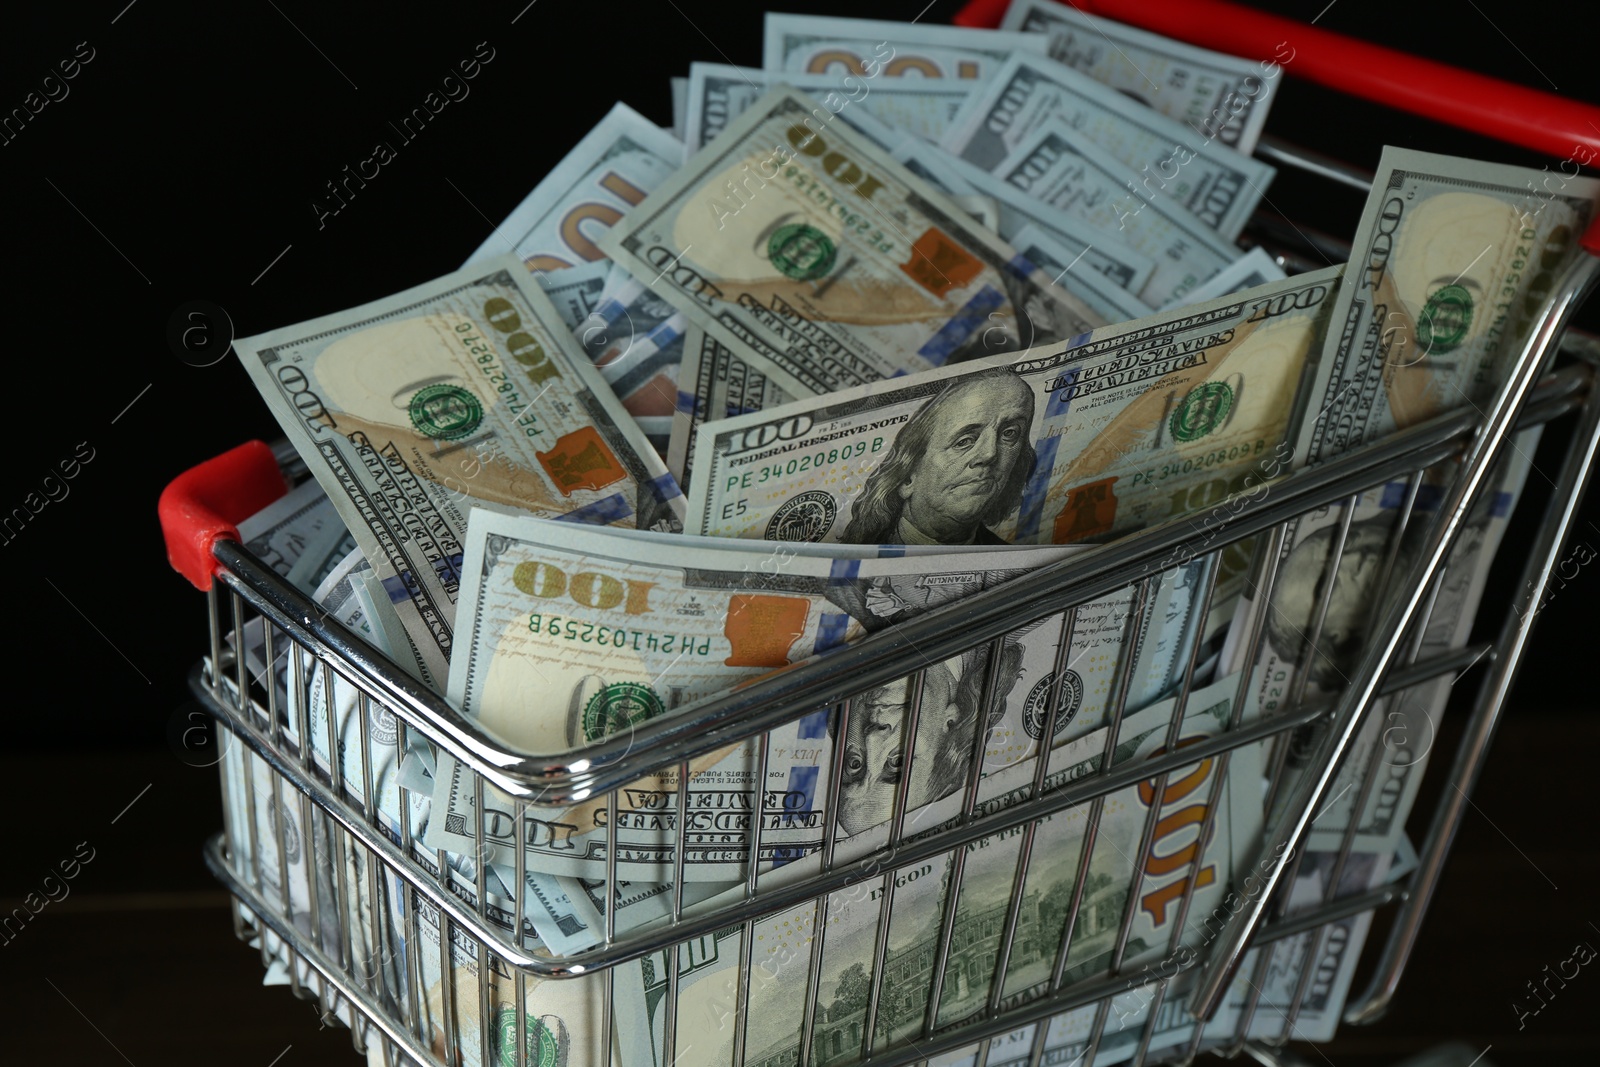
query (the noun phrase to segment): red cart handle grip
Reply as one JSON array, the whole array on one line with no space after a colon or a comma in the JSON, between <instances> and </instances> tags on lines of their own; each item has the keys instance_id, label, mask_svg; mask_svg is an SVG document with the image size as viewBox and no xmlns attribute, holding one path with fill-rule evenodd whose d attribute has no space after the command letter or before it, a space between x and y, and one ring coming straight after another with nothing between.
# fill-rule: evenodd
<instances>
[{"instance_id":1,"label":"red cart handle grip","mask_svg":"<svg viewBox=\"0 0 1600 1067\"><path fill-rule=\"evenodd\" d=\"M158 510L171 566L199 589L209 590L217 567L211 548L217 539L239 540L237 523L265 508L286 494L288 487L270 446L256 439L202 463L177 476L166 488L159 499Z\"/></svg>"},{"instance_id":2,"label":"red cart handle grip","mask_svg":"<svg viewBox=\"0 0 1600 1067\"><path fill-rule=\"evenodd\" d=\"M1069 6L1206 48L1255 59L1279 56L1283 47L1293 50L1282 66L1289 73L1337 90L1585 166L1600 156L1600 107L1475 73L1222 0L1077 0ZM959 26L996 27L1010 0L971 0L953 19ZM1589 251L1600 255L1600 221L1597 217L1582 242Z\"/></svg>"}]
</instances>

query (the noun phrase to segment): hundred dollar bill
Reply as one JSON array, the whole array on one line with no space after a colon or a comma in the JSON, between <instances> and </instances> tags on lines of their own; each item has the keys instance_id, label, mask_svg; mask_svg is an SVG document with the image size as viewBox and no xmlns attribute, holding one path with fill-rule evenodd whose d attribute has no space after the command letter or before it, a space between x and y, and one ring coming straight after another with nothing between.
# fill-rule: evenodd
<instances>
[{"instance_id":1,"label":"hundred dollar bill","mask_svg":"<svg viewBox=\"0 0 1600 1067\"><path fill-rule=\"evenodd\" d=\"M464 266L481 263L512 251L532 270L552 272L605 258L594 241L676 169L682 158L682 144L625 104L618 103L541 181L468 259Z\"/></svg>"},{"instance_id":2,"label":"hundred dollar bill","mask_svg":"<svg viewBox=\"0 0 1600 1067\"><path fill-rule=\"evenodd\" d=\"M664 467L578 348L520 262L507 255L370 304L236 342L233 348L382 581L394 580L408 595L394 604L434 677L444 676L452 641L466 511L474 502L584 522L677 529L678 490Z\"/></svg>"},{"instance_id":3,"label":"hundred dollar bill","mask_svg":"<svg viewBox=\"0 0 1600 1067\"><path fill-rule=\"evenodd\" d=\"M261 511L238 524L240 540L253 555L308 596L314 593L318 585L310 579L313 568L303 561L348 532L327 495L314 480L306 480ZM259 617L248 620L240 632L228 634L227 641L243 659L256 686L276 686L279 707L287 707L290 650L299 646L284 639L277 643L269 677L264 619ZM232 690L237 688L232 671L224 673L224 681ZM298 744L297 724L291 717L286 726Z\"/></svg>"},{"instance_id":4,"label":"hundred dollar bill","mask_svg":"<svg viewBox=\"0 0 1600 1067\"><path fill-rule=\"evenodd\" d=\"M688 484L692 473L693 433L695 428L710 417L713 384L719 345L697 327L690 327L685 338L684 357L679 369L677 400L666 459L667 467L682 488Z\"/></svg>"},{"instance_id":5,"label":"hundred dollar bill","mask_svg":"<svg viewBox=\"0 0 1600 1067\"><path fill-rule=\"evenodd\" d=\"M1264 613L1266 640L1261 652L1258 679L1247 696L1251 707L1278 711L1293 679L1304 677L1308 700L1331 699L1342 688L1384 590L1406 572L1415 538L1433 520L1446 468L1430 477L1419 489L1407 538L1385 587L1384 560L1392 541L1396 513L1409 492L1404 482L1389 483L1360 495L1355 501L1343 555L1335 573L1329 576L1329 547L1340 517L1336 508L1301 516L1290 525L1270 604L1241 603L1234 629L1251 626L1253 613ZM1374 702L1308 835L1291 905L1296 909L1314 907L1331 898L1332 863L1342 848L1352 849L1338 884L1340 897L1375 887L1390 877L1389 860L1404 849L1403 827L1413 806L1455 678L1447 674ZM1336 1028L1371 913L1340 920L1330 929L1273 946L1250 1034L1275 1038L1298 991L1305 990L1293 1036L1309 1040L1326 1040ZM1510 453L1472 513L1447 564L1422 633L1417 655L1426 658L1466 644L1491 563L1529 470L1538 435L1537 428L1513 439ZM1305 728L1284 739L1288 775L1304 773L1321 731ZM1315 652L1304 648L1318 586L1333 590ZM1235 983L1214 1023L1231 1031L1252 991ZM1256 974L1254 954L1245 961L1242 975ZM1268 818L1282 817L1282 803Z\"/></svg>"},{"instance_id":6,"label":"hundred dollar bill","mask_svg":"<svg viewBox=\"0 0 1600 1067\"><path fill-rule=\"evenodd\" d=\"M664 1067L676 1063L734 1064L735 1023L741 1002L747 1005L748 1030L746 1064L794 1063L802 1014L795 1006L804 1000L816 908L812 902L753 922L750 975L741 974L743 924L731 924L693 942L625 963L614 969L616 1015L629 1021L617 1028L620 1067ZM677 1055L669 1060L664 1053L670 960L667 951L678 953ZM781 1038L788 1038L790 1060L770 1060L762 1053Z\"/></svg>"},{"instance_id":7,"label":"hundred dollar bill","mask_svg":"<svg viewBox=\"0 0 1600 1067\"><path fill-rule=\"evenodd\" d=\"M231 773L237 773L236 823L252 828L242 837L250 839L241 851L239 863L254 866L254 883L286 920L304 935L335 939L327 943L337 943L338 916L319 913L313 922L313 892L327 900L316 883L327 868L329 852L325 812L315 806L302 809L292 788L274 780L275 773L264 759L238 742L229 746ZM309 826L303 816L312 817Z\"/></svg>"},{"instance_id":8,"label":"hundred dollar bill","mask_svg":"<svg viewBox=\"0 0 1600 1067\"><path fill-rule=\"evenodd\" d=\"M1272 168L1208 140L1194 129L1139 104L1120 93L1071 68L1037 55L1018 53L976 93L942 144L981 169L993 170L1048 119L1057 119L1099 145L1134 172L1134 185L1124 188L1128 209L1161 194L1176 200L1225 240L1233 241L1250 217L1275 172Z\"/></svg>"},{"instance_id":9,"label":"hundred dollar bill","mask_svg":"<svg viewBox=\"0 0 1600 1067\"><path fill-rule=\"evenodd\" d=\"M1573 177L1547 197L1533 191L1546 172L1386 147L1353 245L1351 274L1334 304L1329 332L1308 398L1326 399L1299 428L1296 463L1316 462L1448 409L1482 402L1505 376L1505 361L1513 356L1531 327L1540 302L1582 250L1577 243L1595 212L1600 179Z\"/></svg>"},{"instance_id":10,"label":"hundred dollar bill","mask_svg":"<svg viewBox=\"0 0 1600 1067\"><path fill-rule=\"evenodd\" d=\"M1102 17L1096 17L1055 0L1013 0L1002 21L1001 29L1049 33L1049 57L1074 69L1248 156L1259 138L1282 68L1274 63L1259 63L1201 48Z\"/></svg>"},{"instance_id":11,"label":"hundred dollar bill","mask_svg":"<svg viewBox=\"0 0 1600 1067\"><path fill-rule=\"evenodd\" d=\"M1176 951L1127 974L1126 990L1111 996L1094 1064L1103 1067L1128 1061L1141 1046L1150 1056L1191 1043L1196 1022L1185 1008L1198 971L1179 969L1190 964L1217 935L1240 904L1240 865L1234 864L1234 889L1209 911L1191 908L1187 935ZM1309 934L1248 952L1216 1015L1207 1023L1198 1048L1202 1051L1232 1043L1239 1036L1273 1038L1283 1031L1286 1012L1305 964ZM1293 1036L1297 1040L1324 1040L1333 1035L1372 913L1365 912L1320 928L1320 945L1307 995L1302 1001ZM1092 1004L1050 1017L1041 1046L1041 1062L1069 1064L1082 1061L1098 1007ZM1338 853L1307 852L1291 892L1295 911L1319 905ZM1040 1024L1030 1024L991 1040L988 1063L997 1067L1019 1067L1031 1063ZM1351 857L1340 879L1340 896L1352 895L1393 876L1360 854ZM1144 1036L1156 994L1156 980L1171 979L1147 1041ZM1237 1034L1243 1011L1252 998L1259 1003L1246 1036ZM1274 953L1263 985L1255 985L1256 968L1261 951ZM936 1062L953 1064L974 1063L970 1046Z\"/></svg>"},{"instance_id":12,"label":"hundred dollar bill","mask_svg":"<svg viewBox=\"0 0 1600 1067\"><path fill-rule=\"evenodd\" d=\"M1125 590L1079 606L1071 622L1070 641L1065 616L1057 616L1006 636L985 743L984 773L987 777L1035 756L1041 747L1059 746L1103 725L1110 710L1109 702L1125 655L1135 657L1125 701L1128 712L1136 712L1171 693L1179 683L1195 638L1196 592L1204 577L1206 562L1197 559L1155 577L1149 590L1152 625L1138 629L1128 640L1131 593ZM1054 725L1047 739L1045 733L1052 699L1056 706ZM979 798L987 798L992 788L986 777L980 784Z\"/></svg>"},{"instance_id":13,"label":"hundred dollar bill","mask_svg":"<svg viewBox=\"0 0 1600 1067\"><path fill-rule=\"evenodd\" d=\"M1594 212L1600 181L1575 178L1547 198L1528 195L1540 172L1387 147L1354 244L1353 269L1332 308L1329 330L1299 417L1295 464L1315 463L1454 407L1482 403L1503 380L1544 296L1581 250L1575 243ZM1304 679L1311 699L1339 693L1358 655L1368 621L1384 606L1378 584L1406 487L1397 483L1370 491L1357 500L1317 649L1309 651L1300 633L1309 623L1341 515L1337 508L1300 516L1287 529L1271 604L1255 606L1269 624L1260 664L1280 677ZM1392 852L1421 777L1427 749L1419 745L1449 689L1441 680L1371 707L1344 772L1349 794L1374 757L1380 761L1379 783L1363 802L1358 839L1366 851ZM1461 646L1474 613L1483 577L1526 473L1529 449L1514 438L1504 465L1479 501L1450 560L1424 645L1424 654ZM1410 537L1419 536L1451 470L1437 468L1422 487ZM1309 728L1295 735L1289 749L1289 766L1298 772L1320 735ZM1341 798L1323 829L1348 827L1354 796ZM1283 693L1267 687L1257 695L1264 710L1280 704ZM1404 545L1395 575L1404 575L1410 558Z\"/></svg>"},{"instance_id":14,"label":"hundred dollar bill","mask_svg":"<svg viewBox=\"0 0 1600 1067\"><path fill-rule=\"evenodd\" d=\"M1338 508L1299 517L1291 524L1271 601L1266 607L1265 639L1259 662L1279 680L1306 675L1308 699L1332 696L1342 689L1383 591L1378 586L1399 510L1408 495L1405 483L1397 480L1358 496L1315 655L1304 646L1318 587L1324 585L1330 547L1339 518ZM1357 818L1354 848L1383 857L1395 852L1437 736L1436 729L1455 680L1447 674L1379 701L1369 712L1309 838L1311 848L1335 851L1353 818ZM1467 644L1491 566L1531 467L1538 429L1518 434L1483 498L1472 511L1446 566L1417 654L1424 659ZM1434 518L1441 487L1438 473L1419 490L1406 541L1401 547L1394 581L1403 575L1412 557L1409 547ZM1280 710L1285 685L1261 683L1252 694L1263 713ZM1299 772L1316 733L1306 730L1290 745L1290 772ZM1249 625L1248 604L1235 617L1236 628ZM1376 778L1363 788L1369 769Z\"/></svg>"},{"instance_id":15,"label":"hundred dollar bill","mask_svg":"<svg viewBox=\"0 0 1600 1067\"><path fill-rule=\"evenodd\" d=\"M700 427L688 523L691 532L716 536L858 543L1069 543L1099 540L1202 509L1240 487L1284 438L1291 403L1308 355L1321 341L1328 299L1337 287L1340 268L1330 268L1201 305L1097 330L1085 338L808 399Z\"/></svg>"},{"instance_id":16,"label":"hundred dollar bill","mask_svg":"<svg viewBox=\"0 0 1600 1067\"><path fill-rule=\"evenodd\" d=\"M867 143L829 111L790 89L780 87L761 99L601 240L603 247L634 274L659 279L660 292L707 332L795 394L829 391L962 359L1086 332L1099 319L1073 297L1054 286L948 200Z\"/></svg>"},{"instance_id":17,"label":"hundred dollar bill","mask_svg":"<svg viewBox=\"0 0 1600 1067\"><path fill-rule=\"evenodd\" d=\"M358 548L351 548L343 558L327 572L312 597L334 618L385 654L392 654L387 638L359 590L365 587L363 579L373 570Z\"/></svg>"},{"instance_id":18,"label":"hundred dollar bill","mask_svg":"<svg viewBox=\"0 0 1600 1067\"><path fill-rule=\"evenodd\" d=\"M1063 548L966 554L880 552L877 546L837 549L721 544L706 540L608 533L480 510L475 514L465 590L475 623L450 680L449 698L468 716L519 750L546 753L571 750L779 667L815 655L1063 557ZM748 846L726 832L749 821L753 785L762 788L763 861L818 847L822 827L816 785L827 777L831 748L825 740L829 718L825 711L773 731L768 780L754 784L755 757L748 743L705 756L692 770L714 772L690 784L691 805L704 815L689 834L684 877L693 880L730 880L744 877ZM604 804L590 803L556 813L540 809L526 818L528 864L548 874L599 877L604 872ZM628 831L619 842L618 860L632 879L658 878L670 869L676 774L669 770L624 792L621 798ZM473 852L473 775L441 757L427 844L460 852ZM495 811L485 810L485 831L496 863L513 841L510 802L489 789Z\"/></svg>"},{"instance_id":19,"label":"hundred dollar bill","mask_svg":"<svg viewBox=\"0 0 1600 1067\"><path fill-rule=\"evenodd\" d=\"M1228 294L1258 287L1285 278L1287 274L1264 249L1257 247L1240 257L1222 271L1196 286L1181 298L1184 304L1192 305L1215 299Z\"/></svg>"},{"instance_id":20,"label":"hundred dollar bill","mask_svg":"<svg viewBox=\"0 0 1600 1067\"><path fill-rule=\"evenodd\" d=\"M881 122L906 134L934 141L943 136L972 91L972 83L951 79L900 78L894 79L854 74L777 72L697 62L691 68L685 147L688 153L696 152L720 135L730 122L776 85L787 85L812 97L841 117L850 109L864 110Z\"/></svg>"},{"instance_id":21,"label":"hundred dollar bill","mask_svg":"<svg viewBox=\"0 0 1600 1067\"><path fill-rule=\"evenodd\" d=\"M1333 1037L1373 915L1370 910L1337 920L1308 933L1248 952L1216 1015L1205 1024L1201 1048L1230 1042L1240 1035L1272 1040L1282 1034L1298 1040L1323 1041ZM1330 892L1339 851L1305 851L1288 894L1290 915L1314 910L1335 899L1354 896L1393 879L1388 857L1355 852L1348 857L1340 873L1337 892ZM1128 1058L1148 1018L1154 990L1142 982L1162 975L1162 967L1148 967L1129 978L1130 991L1115 1000L1104 1046L1113 1064ZM1183 1008L1197 972L1189 972L1173 983L1158 1015L1150 1044L1151 1052L1187 1043L1194 1037L1194 1019ZM1200 920L1208 943L1219 934L1232 910L1225 905ZM1305 987L1291 1033L1286 1033L1288 1011L1303 980ZM1238 1034L1244 1012L1250 1002L1257 1004L1246 1035ZM1271 955L1264 974L1257 979L1262 951Z\"/></svg>"},{"instance_id":22,"label":"hundred dollar bill","mask_svg":"<svg viewBox=\"0 0 1600 1067\"><path fill-rule=\"evenodd\" d=\"M960 1023L987 1004L1011 897L1022 895L1012 953L1002 980L1003 1005L1019 1003L1049 982L1057 947L1066 932L1090 806L1081 805L1041 820L1022 887L1014 884L1020 840L1015 834L998 834L969 845L962 882L954 887L950 854L869 877L828 897L821 911L812 902L756 924L748 986L747 1061L793 1063L805 1015L792 1007L808 988L814 936L822 938L812 1043L820 1063L859 1053L871 987L880 982L875 1047L894 1046L917 1034L928 1012L942 916L955 893L954 926L935 1018L939 1027ZM1192 866L1201 866L1194 907L1212 907L1253 842L1260 811L1249 749L1241 750L1219 797L1214 835L1197 848L1198 825L1164 818L1160 856L1186 855L1179 863L1152 861L1139 889L1145 904L1137 911L1127 959L1144 959L1166 945ZM1150 783L1106 797L1068 956L1069 976L1079 976L1105 969L1125 904L1134 887L1132 865L1152 801L1173 814L1195 803L1194 789L1209 789L1215 765L1208 760L1185 776L1175 773L1158 800ZM677 1034L712 1035L705 1062L720 1062L736 1038L731 1024L740 978L742 929L735 924L680 961ZM625 1064L664 1064L666 957L660 953L620 967L616 998L640 1024L623 1034ZM1164 742L1172 709L1167 703L1126 721L1113 758L1119 762L1147 758ZM1092 774L1100 767L1105 748L1104 729L1058 751L1052 761L1051 787ZM1208 691L1195 693L1180 739L1207 737L1226 721L1229 704ZM1032 781L1031 768L1014 768L1011 793L994 801L998 806L1025 795ZM888 911L884 967L873 970L882 911Z\"/></svg>"},{"instance_id":23,"label":"hundred dollar bill","mask_svg":"<svg viewBox=\"0 0 1600 1067\"><path fill-rule=\"evenodd\" d=\"M694 434L699 425L710 419L719 419L787 401L789 396L695 325L686 330L684 360L679 373L677 406L674 413L667 457L668 468L678 480L680 487L686 487L692 479Z\"/></svg>"},{"instance_id":24,"label":"hundred dollar bill","mask_svg":"<svg viewBox=\"0 0 1600 1067\"><path fill-rule=\"evenodd\" d=\"M764 70L816 74L845 74L934 79L947 78L970 82L984 82L1016 49L1044 53L1049 38L1043 33L1008 32L882 20L856 19L768 12L765 17Z\"/></svg>"},{"instance_id":25,"label":"hundred dollar bill","mask_svg":"<svg viewBox=\"0 0 1600 1067\"><path fill-rule=\"evenodd\" d=\"M457 660L449 690L464 712L511 745L546 753L569 751L770 670L821 652L972 590L917 579L956 560L954 554L914 553L909 564L900 547L852 546L821 548L722 542L706 538L637 536L479 509L475 514L465 594L472 598L474 621L468 659ZM969 586L996 584L1017 570L1065 555L1059 547L1045 550L979 553L959 573ZM608 697L613 678L633 696L628 702ZM641 685L628 680L641 671L650 681Z\"/></svg>"},{"instance_id":26,"label":"hundred dollar bill","mask_svg":"<svg viewBox=\"0 0 1600 1067\"><path fill-rule=\"evenodd\" d=\"M557 956L571 955L604 943L605 914L609 907L616 910L615 931L618 936L671 919L674 888L670 882L630 882L619 879L616 889L608 894L604 879L574 878L548 875L527 870L529 919L550 951ZM722 895L730 886L721 882L685 882L682 895L683 910L691 915L702 902ZM509 869L502 871L502 877L513 877Z\"/></svg>"},{"instance_id":27,"label":"hundred dollar bill","mask_svg":"<svg viewBox=\"0 0 1600 1067\"><path fill-rule=\"evenodd\" d=\"M1148 304L1159 308L1183 301L1187 292L1222 271L1238 257L1238 250L1206 227L1203 222L1171 197L1155 196L1147 200L1123 193L1135 176L1131 170L1105 152L1104 148L1058 119L1041 121L1033 132L1019 142L1015 151L992 169L996 177L1037 199L1105 230L1115 230L1131 245L1155 260L1157 267L1138 295Z\"/></svg>"},{"instance_id":28,"label":"hundred dollar bill","mask_svg":"<svg viewBox=\"0 0 1600 1067\"><path fill-rule=\"evenodd\" d=\"M380 644L399 665L436 692L442 692L445 678L435 675L415 641L405 627L396 604L410 597L400 582L383 583L370 567L350 577L352 591L363 606L364 613L381 639Z\"/></svg>"},{"instance_id":29,"label":"hundred dollar bill","mask_svg":"<svg viewBox=\"0 0 1600 1067\"><path fill-rule=\"evenodd\" d=\"M1001 214L996 232L1015 247L1017 232L1033 226L1069 248L1077 269L1097 271L1117 286L1135 294L1146 286L1155 268L1155 260L1134 248L1115 231L1081 220L1072 213L1053 207L934 145L902 136L897 142L892 157L926 180L952 193L965 191L994 198Z\"/></svg>"},{"instance_id":30,"label":"hundred dollar bill","mask_svg":"<svg viewBox=\"0 0 1600 1067\"><path fill-rule=\"evenodd\" d=\"M894 145L892 156L915 174L960 202L964 190L994 202L999 212L994 228L1027 259L1053 276L1054 283L1077 297L1109 323L1148 315L1151 308L1123 290L1140 288L1153 272L1155 261L1015 188L921 140L896 135L884 128L881 133L868 133L882 146ZM668 465L686 492L692 478L693 434L701 422L744 414L787 402L792 397L762 373L693 326L686 335L686 359L680 370ZM845 109L840 116L860 128L873 130L872 123L861 123L861 109Z\"/></svg>"}]
</instances>

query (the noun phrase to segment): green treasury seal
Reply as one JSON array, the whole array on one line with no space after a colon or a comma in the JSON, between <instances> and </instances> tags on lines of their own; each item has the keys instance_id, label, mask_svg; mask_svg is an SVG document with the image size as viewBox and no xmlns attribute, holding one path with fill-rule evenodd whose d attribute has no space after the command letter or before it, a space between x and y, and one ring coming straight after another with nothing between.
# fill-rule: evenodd
<instances>
[{"instance_id":1,"label":"green treasury seal","mask_svg":"<svg viewBox=\"0 0 1600 1067\"><path fill-rule=\"evenodd\" d=\"M1170 433L1176 441L1186 443L1204 437L1225 421L1234 403L1234 395L1231 387L1221 382L1204 382L1190 391L1179 404L1170 420Z\"/></svg>"},{"instance_id":2,"label":"green treasury seal","mask_svg":"<svg viewBox=\"0 0 1600 1067\"><path fill-rule=\"evenodd\" d=\"M440 383L428 386L415 393L408 404L408 413L414 426L420 433L436 439L455 440L471 435L483 420L483 406L469 390L456 385Z\"/></svg>"},{"instance_id":3,"label":"green treasury seal","mask_svg":"<svg viewBox=\"0 0 1600 1067\"><path fill-rule=\"evenodd\" d=\"M663 703L651 687L643 683L621 682L608 685L590 699L582 713L582 725L585 741L595 741L629 726L654 718L665 710Z\"/></svg>"},{"instance_id":4,"label":"green treasury seal","mask_svg":"<svg viewBox=\"0 0 1600 1067\"><path fill-rule=\"evenodd\" d=\"M784 275L798 281L814 280L827 274L836 261L837 251L833 242L819 230L807 224L790 224L778 228L768 240L768 252L771 263Z\"/></svg>"},{"instance_id":5,"label":"green treasury seal","mask_svg":"<svg viewBox=\"0 0 1600 1067\"><path fill-rule=\"evenodd\" d=\"M1472 322L1474 303L1470 292L1460 284L1449 284L1433 293L1426 302L1417 320L1416 329L1417 342L1425 354L1445 354L1457 348L1465 338Z\"/></svg>"},{"instance_id":6,"label":"green treasury seal","mask_svg":"<svg viewBox=\"0 0 1600 1067\"><path fill-rule=\"evenodd\" d=\"M527 1016L525 1038L526 1054L525 1061L528 1067L557 1067L560 1049L558 1041L541 1019L531 1015ZM516 1012L510 1008L501 1008L496 1014L494 1021L493 1048L496 1062L499 1067L511 1067L516 1061Z\"/></svg>"}]
</instances>

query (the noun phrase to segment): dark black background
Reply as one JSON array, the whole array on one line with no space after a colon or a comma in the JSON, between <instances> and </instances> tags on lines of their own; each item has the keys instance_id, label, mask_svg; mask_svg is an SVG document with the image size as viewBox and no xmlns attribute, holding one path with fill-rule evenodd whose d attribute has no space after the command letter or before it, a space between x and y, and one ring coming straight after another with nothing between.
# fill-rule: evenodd
<instances>
[{"instance_id":1,"label":"dark black background","mask_svg":"<svg viewBox=\"0 0 1600 1067\"><path fill-rule=\"evenodd\" d=\"M219 824L214 777L184 765L170 750L169 728L187 700L182 678L205 644L202 597L167 568L154 506L162 486L187 467L250 437L274 438L279 431L234 357L205 368L184 364L167 345L168 319L182 303L205 299L225 309L239 337L366 302L454 269L618 98L669 126L668 79L696 60L760 64L760 9L683 0L647 4L512 0L496 5L312 4L299 0L248 0L232 5L112 0L7 11L0 34L0 114L10 111L85 40L95 57L0 155L6 270L0 291L6 445L0 465L0 515L10 511L83 441L96 452L70 489L0 550L8 601L4 808L18 823L0 881L7 907L81 837L132 835L91 871L104 889L204 891L197 855L201 835ZM1256 4L1328 28L1582 100L1600 100L1584 8L1487 0L1297 1ZM1387 143L1540 166L1558 163L1297 82L1291 64L1267 130L1369 169ZM1586 572L1548 607L1514 703L1520 708L1593 713L1594 577ZM1284 177L1267 194L1286 215L1348 238L1362 203L1357 193ZM412 142L401 146L389 128L483 43L495 50L465 99L451 104ZM58 981L90 950L105 981L130 981L129 922L45 949ZM368 156L377 141L396 143L398 157L321 228L312 204L343 168ZM194 984L207 962L151 950L139 966L163 982ZM42 1026L78 1028L38 1047L105 1058L111 1051L70 1013ZM807 5L822 13L911 19L925 0ZM1522 819L1575 819L1540 807L1542 748L1535 744L1525 767ZM0 948L0 978L42 991L40 1009L64 1008L8 947ZM148 1037L166 1022L155 1012L124 1019L122 1042ZM151 791L116 829L106 821L148 782ZM946 23L958 5L938 0L921 18ZM1521 977L1500 975L1498 1006L1516 993ZM244 949L222 948L228 967L254 966ZM1473 1032L1511 1033L1511 1011L1502 1018ZM1578 537L1600 539L1590 505ZM223 911L196 918L224 936ZM1579 900L1563 899L1577 937ZM1486 894L1482 922L1501 914ZM1592 830L1573 844L1591 856Z\"/></svg>"}]
</instances>

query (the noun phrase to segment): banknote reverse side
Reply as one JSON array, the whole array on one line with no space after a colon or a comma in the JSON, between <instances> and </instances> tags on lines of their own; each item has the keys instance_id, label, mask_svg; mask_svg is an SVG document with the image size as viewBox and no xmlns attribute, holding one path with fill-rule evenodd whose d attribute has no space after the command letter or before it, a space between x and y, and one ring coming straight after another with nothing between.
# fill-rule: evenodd
<instances>
[{"instance_id":1,"label":"banknote reverse side","mask_svg":"<svg viewBox=\"0 0 1600 1067\"><path fill-rule=\"evenodd\" d=\"M765 15L765 44L763 65L766 70L808 74L873 75L908 79L953 79L971 84L989 79L1014 49L1043 53L1049 42L1045 33L981 30L932 24L774 13Z\"/></svg>"},{"instance_id":2,"label":"banknote reverse side","mask_svg":"<svg viewBox=\"0 0 1600 1067\"><path fill-rule=\"evenodd\" d=\"M1002 22L1002 29L1048 33L1050 58L1079 71L1247 156L1253 151L1265 122L1281 69L1276 63L1259 63L1202 48L1084 12L1054 0L1013 0ZM1294 55L1281 46L1275 57L1281 61Z\"/></svg>"}]
</instances>

